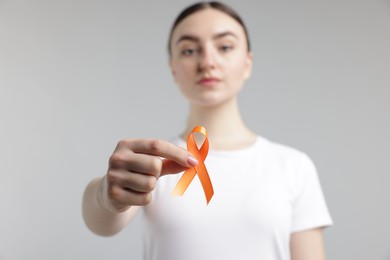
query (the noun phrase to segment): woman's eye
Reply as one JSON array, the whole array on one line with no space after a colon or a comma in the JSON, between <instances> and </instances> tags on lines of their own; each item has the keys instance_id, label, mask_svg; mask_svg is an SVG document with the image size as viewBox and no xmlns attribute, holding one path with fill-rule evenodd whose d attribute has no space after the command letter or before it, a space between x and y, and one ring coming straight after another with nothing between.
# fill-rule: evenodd
<instances>
[{"instance_id":1,"label":"woman's eye","mask_svg":"<svg viewBox=\"0 0 390 260\"><path fill-rule=\"evenodd\" d=\"M190 56L194 54L194 52L195 54L197 50L192 48L192 49L190 48L188 48L181 51L182 55L186 56Z\"/></svg>"},{"instance_id":2,"label":"woman's eye","mask_svg":"<svg viewBox=\"0 0 390 260\"><path fill-rule=\"evenodd\" d=\"M224 45L220 47L220 50L223 52L227 52L233 49L233 46L229 45Z\"/></svg>"}]
</instances>

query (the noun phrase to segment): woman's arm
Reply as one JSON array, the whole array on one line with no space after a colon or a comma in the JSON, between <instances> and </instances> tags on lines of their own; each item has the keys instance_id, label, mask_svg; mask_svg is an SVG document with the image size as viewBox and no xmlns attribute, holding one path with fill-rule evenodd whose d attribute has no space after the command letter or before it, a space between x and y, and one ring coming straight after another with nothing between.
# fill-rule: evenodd
<instances>
[{"instance_id":1,"label":"woman's arm","mask_svg":"<svg viewBox=\"0 0 390 260\"><path fill-rule=\"evenodd\" d=\"M323 238L323 228L318 228L316 229L312 229L304 231L292 233L291 238L290 244L291 250L291 260L326 260L325 254Z\"/></svg>"},{"instance_id":2,"label":"woman's arm","mask_svg":"<svg viewBox=\"0 0 390 260\"><path fill-rule=\"evenodd\" d=\"M88 228L94 233L98 235L105 236L111 236L116 234L123 229L136 214L140 207L138 206L132 206L126 210L120 213L116 213L114 209L110 210L110 206L107 198L104 198L103 193L105 182L105 177L94 180L86 187L83 198L83 203L82 208L84 221Z\"/></svg>"}]
</instances>

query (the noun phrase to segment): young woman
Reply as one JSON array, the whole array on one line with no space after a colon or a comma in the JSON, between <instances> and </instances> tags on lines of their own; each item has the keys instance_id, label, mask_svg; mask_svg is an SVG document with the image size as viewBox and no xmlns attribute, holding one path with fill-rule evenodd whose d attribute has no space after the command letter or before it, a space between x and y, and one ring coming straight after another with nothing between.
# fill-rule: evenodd
<instances>
[{"instance_id":1,"label":"young woman","mask_svg":"<svg viewBox=\"0 0 390 260\"><path fill-rule=\"evenodd\" d=\"M323 227L333 224L322 193L315 167L307 155L295 149L271 141L249 130L241 119L236 97L251 74L252 58L248 34L243 22L234 10L221 3L212 2L194 4L180 14L172 27L168 45L170 66L173 76L183 95L188 99L190 107L187 127L179 137L170 141L155 139L129 139L120 141L109 160L109 167L106 175L91 182L86 189L83 202L83 213L86 224L94 233L105 236L114 235L126 226L138 211L143 209L150 227L145 243L145 259L190 260L209 259L324 260ZM205 161L215 193L210 203L206 204L202 187L196 177L182 197L174 197L171 193L184 171L201 163L187 151L185 141L193 128L200 124L207 129L210 150ZM202 144L201 136L195 136L198 143Z\"/></svg>"}]
</instances>

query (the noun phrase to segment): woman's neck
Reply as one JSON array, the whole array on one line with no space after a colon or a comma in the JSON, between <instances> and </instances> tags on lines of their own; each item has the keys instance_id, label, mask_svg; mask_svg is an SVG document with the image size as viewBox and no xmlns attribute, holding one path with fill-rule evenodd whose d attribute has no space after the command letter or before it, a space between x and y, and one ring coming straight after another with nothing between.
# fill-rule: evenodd
<instances>
[{"instance_id":1,"label":"woman's neck","mask_svg":"<svg viewBox=\"0 0 390 260\"><path fill-rule=\"evenodd\" d=\"M185 140L194 127L198 125L201 125L205 127L208 133L210 148L218 150L230 150L241 149L249 146L255 142L256 138L256 134L255 134L247 128L242 119L238 107L237 100L235 99L213 107L203 107L192 105L191 106L186 128L181 137ZM203 143L203 137L199 135L195 135L195 138L198 144Z\"/></svg>"}]
</instances>

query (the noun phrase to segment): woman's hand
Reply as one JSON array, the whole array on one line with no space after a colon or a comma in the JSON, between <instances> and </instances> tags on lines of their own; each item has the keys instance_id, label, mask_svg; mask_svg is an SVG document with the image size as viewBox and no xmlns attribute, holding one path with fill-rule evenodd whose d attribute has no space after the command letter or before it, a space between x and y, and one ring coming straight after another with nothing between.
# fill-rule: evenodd
<instances>
[{"instance_id":1,"label":"woman's hand","mask_svg":"<svg viewBox=\"0 0 390 260\"><path fill-rule=\"evenodd\" d=\"M181 172L190 167L197 165L197 161L187 150L166 141L158 139L129 139L119 141L115 150L109 160L109 166L107 174L104 179L103 190L103 200L105 204L109 203L110 209L119 212L127 210L130 206L137 205L146 205L151 201L152 197L151 193L154 189L158 178L163 175Z\"/></svg>"}]
</instances>

